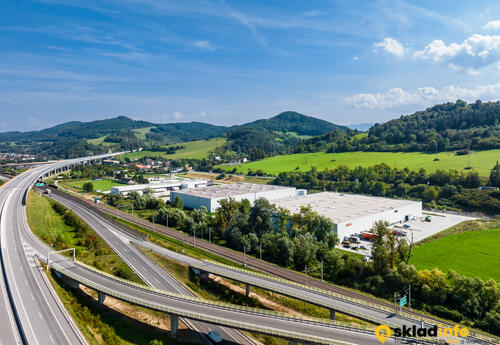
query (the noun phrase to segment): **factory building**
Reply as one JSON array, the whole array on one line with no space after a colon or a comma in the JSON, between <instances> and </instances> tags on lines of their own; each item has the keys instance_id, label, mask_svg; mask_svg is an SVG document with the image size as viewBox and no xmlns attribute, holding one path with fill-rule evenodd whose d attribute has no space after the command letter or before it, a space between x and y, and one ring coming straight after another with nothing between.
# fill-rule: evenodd
<instances>
[{"instance_id":1,"label":"factory building","mask_svg":"<svg viewBox=\"0 0 500 345\"><path fill-rule=\"evenodd\" d=\"M182 190L189 189L201 186L206 186L212 181L200 179L185 180L168 180L157 183L142 184L136 185L129 185L112 187L110 191L111 194L119 194L125 196L129 194L130 192L135 191L141 195L146 188L152 189L155 196L168 196L171 190Z\"/></svg>"},{"instance_id":2,"label":"factory building","mask_svg":"<svg viewBox=\"0 0 500 345\"><path fill-rule=\"evenodd\" d=\"M295 187L287 187L249 183L235 183L222 185L200 187L184 190L176 191L172 190L170 193L170 200L174 200L178 195L183 202L185 207L196 209L204 206L210 212L214 212L219 206L220 199L232 198L238 201L248 199L251 203L260 198L264 198L271 202L277 200L287 198L294 198L297 194ZM306 194L302 190L301 193Z\"/></svg>"},{"instance_id":3,"label":"factory building","mask_svg":"<svg viewBox=\"0 0 500 345\"><path fill-rule=\"evenodd\" d=\"M386 221L390 224L401 223L422 215L422 203L418 201L405 200L330 192L319 193L281 199L274 202L277 207L282 207L288 209L292 214L300 212L300 207L310 205L315 212L330 219L334 224L334 228L340 240L355 233L359 233L370 230L377 221Z\"/></svg>"}]
</instances>

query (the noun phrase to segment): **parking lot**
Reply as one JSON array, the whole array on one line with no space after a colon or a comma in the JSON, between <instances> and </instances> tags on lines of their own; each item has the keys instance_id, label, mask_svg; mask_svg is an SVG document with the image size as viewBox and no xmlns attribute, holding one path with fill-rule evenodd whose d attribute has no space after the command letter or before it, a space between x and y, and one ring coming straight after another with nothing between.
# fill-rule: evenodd
<instances>
[{"instance_id":1,"label":"parking lot","mask_svg":"<svg viewBox=\"0 0 500 345\"><path fill-rule=\"evenodd\" d=\"M404 223L395 227L391 225L391 228L404 231L406 234L405 238L411 243L412 235L415 243L446 229L464 221L477 219L470 217L458 215L430 212L426 212L422 218ZM372 242L370 240L360 239L359 244L353 244L354 248L346 248L339 244L340 249L357 253L363 255L369 255L371 251L371 246ZM424 221L425 216L431 216L431 222ZM409 228L402 228L403 224L409 226ZM344 239L340 239L341 242Z\"/></svg>"}]
</instances>

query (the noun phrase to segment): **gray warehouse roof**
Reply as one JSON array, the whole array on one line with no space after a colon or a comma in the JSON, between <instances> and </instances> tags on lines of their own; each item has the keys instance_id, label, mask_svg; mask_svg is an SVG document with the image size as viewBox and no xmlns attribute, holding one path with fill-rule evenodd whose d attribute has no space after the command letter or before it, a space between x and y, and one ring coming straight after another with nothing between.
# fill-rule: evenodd
<instances>
[{"instance_id":1,"label":"gray warehouse roof","mask_svg":"<svg viewBox=\"0 0 500 345\"><path fill-rule=\"evenodd\" d=\"M272 185L268 185L252 183L234 183L230 184L207 186L203 186L185 190L176 191L176 193L214 199L223 198L246 194L263 192L276 191L290 189L296 189L293 187L285 187Z\"/></svg>"},{"instance_id":2,"label":"gray warehouse roof","mask_svg":"<svg viewBox=\"0 0 500 345\"><path fill-rule=\"evenodd\" d=\"M416 201L395 199L331 192L320 192L322 193L311 194L304 196L299 196L292 198L281 199L274 202L277 207L282 207L289 210L293 213L299 213L300 207L310 205L314 211L333 220L334 223L341 223L351 219L372 215L391 210L421 203Z\"/></svg>"}]
</instances>

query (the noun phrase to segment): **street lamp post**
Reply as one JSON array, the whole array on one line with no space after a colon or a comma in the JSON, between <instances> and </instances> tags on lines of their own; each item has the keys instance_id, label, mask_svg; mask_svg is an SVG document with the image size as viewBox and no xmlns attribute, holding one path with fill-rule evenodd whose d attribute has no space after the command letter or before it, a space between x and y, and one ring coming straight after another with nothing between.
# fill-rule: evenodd
<instances>
[{"instance_id":1,"label":"street lamp post","mask_svg":"<svg viewBox=\"0 0 500 345\"><path fill-rule=\"evenodd\" d=\"M244 265L246 268L246 246L244 246Z\"/></svg>"}]
</instances>

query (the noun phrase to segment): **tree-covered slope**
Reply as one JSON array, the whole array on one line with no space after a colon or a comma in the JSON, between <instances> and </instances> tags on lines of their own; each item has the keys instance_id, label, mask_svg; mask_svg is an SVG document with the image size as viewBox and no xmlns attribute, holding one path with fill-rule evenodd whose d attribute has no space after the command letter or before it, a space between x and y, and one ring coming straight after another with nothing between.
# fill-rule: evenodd
<instances>
[{"instance_id":1,"label":"tree-covered slope","mask_svg":"<svg viewBox=\"0 0 500 345\"><path fill-rule=\"evenodd\" d=\"M347 127L334 124L330 122L295 112L291 111L287 111L279 114L268 119L262 119L238 126L235 128L250 127L258 127L263 128L269 131L276 131L285 133L288 132L293 132L299 135L307 135L314 136L324 134L331 131L338 130L346 131Z\"/></svg>"}]
</instances>

